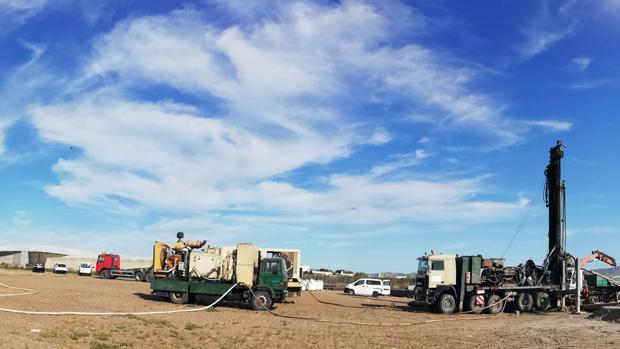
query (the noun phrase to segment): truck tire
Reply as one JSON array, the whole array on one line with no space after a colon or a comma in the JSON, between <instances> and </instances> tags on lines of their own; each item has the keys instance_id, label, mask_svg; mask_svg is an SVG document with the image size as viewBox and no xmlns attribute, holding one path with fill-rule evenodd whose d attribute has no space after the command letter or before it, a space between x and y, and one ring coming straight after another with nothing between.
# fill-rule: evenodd
<instances>
[{"instance_id":1,"label":"truck tire","mask_svg":"<svg viewBox=\"0 0 620 349\"><path fill-rule=\"evenodd\" d=\"M273 305L273 301L269 293L265 291L255 291L253 295L250 300L251 305L253 310L259 311L264 310L270 310Z\"/></svg>"},{"instance_id":2,"label":"truck tire","mask_svg":"<svg viewBox=\"0 0 620 349\"><path fill-rule=\"evenodd\" d=\"M440 312L447 314L452 313L455 311L456 307L456 302L454 297L450 294L447 293L440 296L437 307Z\"/></svg>"},{"instance_id":3,"label":"truck tire","mask_svg":"<svg viewBox=\"0 0 620 349\"><path fill-rule=\"evenodd\" d=\"M171 292L170 291L169 296L171 302L177 304L184 304L188 303L189 299L189 294L186 292Z\"/></svg>"},{"instance_id":4,"label":"truck tire","mask_svg":"<svg viewBox=\"0 0 620 349\"><path fill-rule=\"evenodd\" d=\"M479 314L483 312L484 304L478 305L480 304L476 304L476 295L473 295L468 298L467 306L467 310L475 314Z\"/></svg>"},{"instance_id":5,"label":"truck tire","mask_svg":"<svg viewBox=\"0 0 620 349\"><path fill-rule=\"evenodd\" d=\"M519 311L524 312L528 312L532 310L533 302L533 298L531 294L527 293L523 292L525 293L519 293L516 299L516 304Z\"/></svg>"},{"instance_id":6,"label":"truck tire","mask_svg":"<svg viewBox=\"0 0 620 349\"><path fill-rule=\"evenodd\" d=\"M105 269L100 272L101 278L106 279L110 279L111 275L110 271L107 269Z\"/></svg>"},{"instance_id":7,"label":"truck tire","mask_svg":"<svg viewBox=\"0 0 620 349\"><path fill-rule=\"evenodd\" d=\"M492 294L487 300L487 312L491 314L497 314L501 312L503 308L504 302L500 296L496 294Z\"/></svg>"},{"instance_id":8,"label":"truck tire","mask_svg":"<svg viewBox=\"0 0 620 349\"><path fill-rule=\"evenodd\" d=\"M145 275L144 280L145 282L149 282L150 283L153 278L153 271L152 270L148 271Z\"/></svg>"},{"instance_id":9,"label":"truck tire","mask_svg":"<svg viewBox=\"0 0 620 349\"><path fill-rule=\"evenodd\" d=\"M379 292L375 291L372 293L372 297L379 297Z\"/></svg>"},{"instance_id":10,"label":"truck tire","mask_svg":"<svg viewBox=\"0 0 620 349\"><path fill-rule=\"evenodd\" d=\"M134 274L134 279L137 281L142 282L144 280L144 276L142 272L140 271L139 271Z\"/></svg>"},{"instance_id":11,"label":"truck tire","mask_svg":"<svg viewBox=\"0 0 620 349\"><path fill-rule=\"evenodd\" d=\"M545 311L549 308L550 304L550 297L548 293L546 292L541 292L543 291L536 293L535 299L535 303L534 303L537 309L541 311Z\"/></svg>"},{"instance_id":12,"label":"truck tire","mask_svg":"<svg viewBox=\"0 0 620 349\"><path fill-rule=\"evenodd\" d=\"M351 289L349 290L348 291L348 295L353 296L355 295L355 291Z\"/></svg>"}]
</instances>

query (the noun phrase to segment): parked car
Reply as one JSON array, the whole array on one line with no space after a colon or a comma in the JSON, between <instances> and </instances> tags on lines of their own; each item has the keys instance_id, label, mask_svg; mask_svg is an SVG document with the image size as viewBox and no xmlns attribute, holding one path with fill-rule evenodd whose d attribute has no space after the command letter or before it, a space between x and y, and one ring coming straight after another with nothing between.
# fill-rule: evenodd
<instances>
[{"instance_id":1,"label":"parked car","mask_svg":"<svg viewBox=\"0 0 620 349\"><path fill-rule=\"evenodd\" d=\"M45 265L42 263L35 263L32 269L33 272L45 272Z\"/></svg>"},{"instance_id":2,"label":"parked car","mask_svg":"<svg viewBox=\"0 0 620 349\"><path fill-rule=\"evenodd\" d=\"M79 275L82 276L92 276L93 270L93 269L90 263L89 263L84 262L80 264L79 269Z\"/></svg>"},{"instance_id":3,"label":"parked car","mask_svg":"<svg viewBox=\"0 0 620 349\"><path fill-rule=\"evenodd\" d=\"M55 263L53 267L53 273L58 273L56 274L62 273L60 274L65 274L69 271L68 270L65 264L59 263Z\"/></svg>"},{"instance_id":4,"label":"parked car","mask_svg":"<svg viewBox=\"0 0 620 349\"><path fill-rule=\"evenodd\" d=\"M390 281L388 280L372 279L365 278L357 280L353 283L346 285L345 289L345 293L352 295L361 295L372 296L376 297L380 295L390 295Z\"/></svg>"}]
</instances>

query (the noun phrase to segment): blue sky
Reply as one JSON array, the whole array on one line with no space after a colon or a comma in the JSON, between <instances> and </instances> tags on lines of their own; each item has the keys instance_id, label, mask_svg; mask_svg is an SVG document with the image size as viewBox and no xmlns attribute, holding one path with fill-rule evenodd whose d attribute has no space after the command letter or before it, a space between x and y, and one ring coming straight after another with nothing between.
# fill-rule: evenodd
<instances>
[{"instance_id":1,"label":"blue sky","mask_svg":"<svg viewBox=\"0 0 620 349\"><path fill-rule=\"evenodd\" d=\"M86 256L110 250L129 256L149 256L153 240L173 240L177 230L219 246L244 241L266 246L301 248L304 265L370 271L412 271L423 251L501 256L529 207L535 210L504 257L512 264L531 258L542 263L547 247L546 210L540 196L549 147L562 138L568 145L563 173L568 185L568 246L573 255L582 256L595 249L620 256L617 172L620 93L620 1L516 1L342 1L295 2L291 1L146 1L0 0L0 248L57 250Z\"/></svg>"}]
</instances>

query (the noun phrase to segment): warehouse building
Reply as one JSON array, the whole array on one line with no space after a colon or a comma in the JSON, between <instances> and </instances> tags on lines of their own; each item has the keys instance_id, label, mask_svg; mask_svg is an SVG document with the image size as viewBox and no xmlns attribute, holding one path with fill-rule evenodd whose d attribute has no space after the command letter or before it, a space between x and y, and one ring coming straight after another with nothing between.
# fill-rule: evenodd
<instances>
[{"instance_id":1,"label":"warehouse building","mask_svg":"<svg viewBox=\"0 0 620 349\"><path fill-rule=\"evenodd\" d=\"M67 256L64 254L57 253L38 251L31 251L23 250L21 251L0 251L0 264L4 264L12 266L26 268L24 267L29 267L37 263L45 264L48 258L55 258Z\"/></svg>"},{"instance_id":2,"label":"warehouse building","mask_svg":"<svg viewBox=\"0 0 620 349\"><path fill-rule=\"evenodd\" d=\"M6 251L0 251L0 264L23 268L28 268L37 263L44 264L46 269L52 269L55 263L60 263L65 264L70 271L74 271L78 270L81 263L89 263L94 266L97 260L96 255L93 257L80 257L70 256L66 254L38 251L29 251L25 250L19 251ZM121 255L121 262L122 268L140 268L152 266L152 260L148 258L125 258Z\"/></svg>"}]
</instances>

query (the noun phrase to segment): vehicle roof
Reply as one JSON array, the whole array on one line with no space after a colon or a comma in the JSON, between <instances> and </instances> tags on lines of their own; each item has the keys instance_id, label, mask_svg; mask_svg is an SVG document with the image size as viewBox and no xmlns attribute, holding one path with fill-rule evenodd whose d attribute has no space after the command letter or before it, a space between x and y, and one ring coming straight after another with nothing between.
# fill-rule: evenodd
<instances>
[{"instance_id":1,"label":"vehicle roof","mask_svg":"<svg viewBox=\"0 0 620 349\"><path fill-rule=\"evenodd\" d=\"M427 255L419 257L417 258L420 259L451 259L456 258L456 255L450 254L433 254L431 255Z\"/></svg>"},{"instance_id":2,"label":"vehicle roof","mask_svg":"<svg viewBox=\"0 0 620 349\"><path fill-rule=\"evenodd\" d=\"M371 278L361 278L355 281L366 280L381 281L382 281L381 279Z\"/></svg>"}]
</instances>

